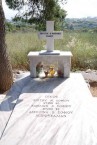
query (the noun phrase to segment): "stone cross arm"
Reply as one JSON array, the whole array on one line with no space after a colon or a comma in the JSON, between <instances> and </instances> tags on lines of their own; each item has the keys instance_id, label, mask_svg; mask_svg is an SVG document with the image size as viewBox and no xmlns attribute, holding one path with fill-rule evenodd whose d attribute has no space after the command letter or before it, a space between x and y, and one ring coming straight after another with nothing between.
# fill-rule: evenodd
<instances>
[{"instance_id":1,"label":"stone cross arm","mask_svg":"<svg viewBox=\"0 0 97 145\"><path fill-rule=\"evenodd\" d=\"M56 39L62 39L63 37L63 31L54 31L52 32L40 31L38 34L39 39L47 39L51 38Z\"/></svg>"},{"instance_id":2,"label":"stone cross arm","mask_svg":"<svg viewBox=\"0 0 97 145\"><path fill-rule=\"evenodd\" d=\"M41 39L46 39L47 43L46 47L47 49L47 51L53 51L54 49L54 39L62 39L63 37L63 31L54 31L54 21L47 21L46 24L46 31L42 31L38 33L38 37Z\"/></svg>"}]
</instances>

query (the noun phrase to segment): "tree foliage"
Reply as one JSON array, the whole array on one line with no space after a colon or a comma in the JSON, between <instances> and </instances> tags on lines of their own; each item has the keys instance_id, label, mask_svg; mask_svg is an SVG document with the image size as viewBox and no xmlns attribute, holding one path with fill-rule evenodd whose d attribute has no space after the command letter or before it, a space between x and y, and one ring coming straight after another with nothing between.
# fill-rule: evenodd
<instances>
[{"instance_id":1,"label":"tree foliage","mask_svg":"<svg viewBox=\"0 0 97 145\"><path fill-rule=\"evenodd\" d=\"M61 8L59 4L60 2L62 3L66 1L67 0L61 0L59 3L59 0L6 0L6 2L9 7L10 8L16 10L20 11L19 12L16 16L14 20L18 19L17 18L17 17L21 19L24 19L30 23L34 22L34 23L38 24L38 30L39 28L41 29L43 28L44 30L44 25L46 20L54 20L56 25L55 24L56 28L60 26L63 22L65 17L66 17L66 11L62 9Z\"/></svg>"}]
</instances>

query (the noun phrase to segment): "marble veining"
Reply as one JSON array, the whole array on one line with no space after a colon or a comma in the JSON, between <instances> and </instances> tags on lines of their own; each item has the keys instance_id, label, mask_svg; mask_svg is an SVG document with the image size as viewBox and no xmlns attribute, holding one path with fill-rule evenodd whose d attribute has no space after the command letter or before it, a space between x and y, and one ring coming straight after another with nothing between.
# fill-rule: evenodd
<instances>
[{"instance_id":1,"label":"marble veining","mask_svg":"<svg viewBox=\"0 0 97 145\"><path fill-rule=\"evenodd\" d=\"M22 88L18 91L18 95L17 96L18 100L15 102L16 104L9 121L3 133L2 137L0 141L0 145L74 145L97 145L97 99L92 97L92 96L81 74L76 73L72 73L68 79L61 79L55 78L44 80L27 78ZM33 111L33 105L38 104L36 105L41 105L41 102L37 102L37 103L33 100L38 99L45 99L47 95L48 98L47 101L49 100L49 96L55 97L55 96L59 97L57 99L62 99L69 100L70 108L73 112L65 117L36 117L34 113L30 113ZM4 110L4 116L8 116L7 112L11 113L12 109L13 108L7 110L5 106L5 111L3 108L1 112L2 114ZM16 82L19 84L16 86L21 87L20 82ZM10 97L14 96L14 89L11 93L13 95ZM39 111L42 109L40 108L34 108ZM53 97L53 101L57 100L54 98ZM0 125L0 130L2 130L2 128ZM14 88L15 89L18 87Z\"/></svg>"}]
</instances>

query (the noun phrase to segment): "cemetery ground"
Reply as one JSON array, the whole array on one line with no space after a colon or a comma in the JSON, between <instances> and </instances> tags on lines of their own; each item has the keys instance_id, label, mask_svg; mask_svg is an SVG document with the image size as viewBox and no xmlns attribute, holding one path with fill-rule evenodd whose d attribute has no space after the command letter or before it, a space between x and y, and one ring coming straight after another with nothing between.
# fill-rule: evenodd
<instances>
[{"instance_id":1,"label":"cemetery ground","mask_svg":"<svg viewBox=\"0 0 97 145\"><path fill-rule=\"evenodd\" d=\"M95 70L97 69L97 33L90 32L74 31L64 31L64 36L62 40L55 40L55 48L61 50L71 51L73 55L72 60L72 71L76 71L79 70L84 71L88 69ZM8 32L6 36L6 42L8 47L9 53L10 56L13 69L24 70L29 70L29 64L28 60L27 55L30 51L38 51L43 49L44 46L45 48L45 41L41 40L41 42L38 38L36 30L31 32L19 32L11 33L13 32ZM90 80L90 89L93 95L93 96L97 96L97 82L87 79ZM92 77L92 72L91 75Z\"/></svg>"},{"instance_id":2,"label":"cemetery ground","mask_svg":"<svg viewBox=\"0 0 97 145\"><path fill-rule=\"evenodd\" d=\"M47 61L47 55L45 60L39 55L40 59L35 59L30 63L30 73L29 71L29 62L27 58L27 54L31 51L35 50L36 51L45 48L45 41L38 41L37 34L36 32L33 32L33 37L31 33L19 33L13 34L13 37L17 34L17 39L6 41L13 43L13 48L8 46L12 64L14 77L14 82L12 87L7 94L0 95L0 145L7 145L5 144L16 145L40 145L71 145L72 143L75 145L97 145L97 100L96 95L90 93L89 87L91 91L97 84L97 64L96 60L97 56L96 40L93 44L91 38L96 37L96 35L91 33L64 33L64 38L61 42L56 41L56 48L64 51L71 51L73 55L72 60L72 69L69 77L67 78L65 77L66 71L70 65L70 63L67 63L68 58L58 60L56 59L58 56L52 59L48 55L50 61L47 62L48 66L53 66L51 70L46 68L48 75L47 77L43 77L31 79L31 77L29 74L34 71L36 76L37 63L41 65L41 69L40 73L45 71L45 61ZM63 73L61 73L64 78L55 78L59 76L57 69L61 70L58 65L62 66ZM56 71L57 75L49 75L51 71ZM28 41L26 36L29 36L29 43ZM81 40L81 35L85 37ZM8 39L10 38L8 33L7 38ZM43 61L43 63L39 63L39 61ZM65 56L63 53L61 57ZM34 64L34 70L32 67ZM89 41L84 41L87 39ZM10 32L10 36L12 35ZM24 39L23 41L22 36ZM62 52L61 51L60 56ZM56 61L56 63L53 62Z\"/></svg>"}]
</instances>

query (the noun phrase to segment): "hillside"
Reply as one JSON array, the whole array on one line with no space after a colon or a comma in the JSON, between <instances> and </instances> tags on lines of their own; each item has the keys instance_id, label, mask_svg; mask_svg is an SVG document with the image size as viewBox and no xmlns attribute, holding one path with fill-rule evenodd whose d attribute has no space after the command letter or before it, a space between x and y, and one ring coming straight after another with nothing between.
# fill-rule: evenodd
<instances>
[{"instance_id":1,"label":"hillside","mask_svg":"<svg viewBox=\"0 0 97 145\"><path fill-rule=\"evenodd\" d=\"M66 21L66 28L68 29L75 30L88 29L93 29L97 28L97 17L92 17L94 18L90 17L86 17L88 18L80 18L82 19L78 18L66 18L65 23Z\"/></svg>"}]
</instances>

